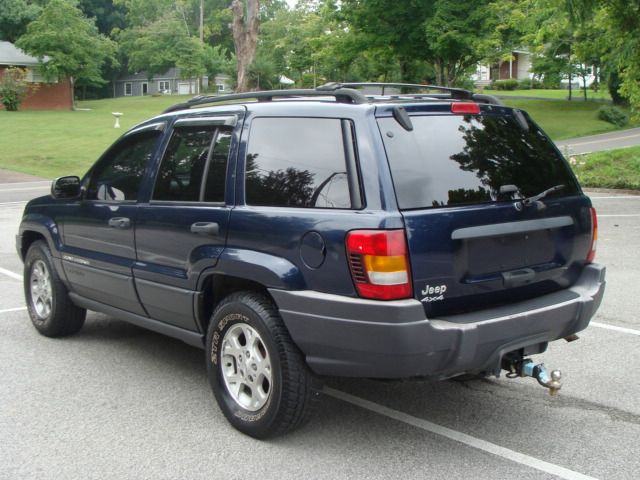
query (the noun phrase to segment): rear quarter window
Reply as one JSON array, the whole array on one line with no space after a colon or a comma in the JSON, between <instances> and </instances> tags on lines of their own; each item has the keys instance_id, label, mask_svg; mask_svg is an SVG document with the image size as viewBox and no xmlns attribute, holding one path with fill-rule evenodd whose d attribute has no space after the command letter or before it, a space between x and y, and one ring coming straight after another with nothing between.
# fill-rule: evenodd
<instances>
[{"instance_id":1,"label":"rear quarter window","mask_svg":"<svg viewBox=\"0 0 640 480\"><path fill-rule=\"evenodd\" d=\"M353 183L354 167L349 165L350 159L346 152L350 149L345 145L352 140L345 137L343 130L343 121L339 119L315 118L255 118L252 123L246 159L245 195L247 205L266 206L340 209L357 208L357 184Z\"/></svg>"}]
</instances>

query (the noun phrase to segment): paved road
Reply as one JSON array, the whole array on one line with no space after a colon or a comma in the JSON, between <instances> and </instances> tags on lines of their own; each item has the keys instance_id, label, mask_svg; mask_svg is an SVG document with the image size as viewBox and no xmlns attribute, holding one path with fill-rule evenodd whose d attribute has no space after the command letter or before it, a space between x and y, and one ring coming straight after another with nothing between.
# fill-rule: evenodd
<instances>
[{"instance_id":1,"label":"paved road","mask_svg":"<svg viewBox=\"0 0 640 480\"><path fill-rule=\"evenodd\" d=\"M563 154L568 147L568 154L583 154L593 152L616 149L638 145L640 144L640 128L633 128L619 131L567 140L558 141L556 144Z\"/></svg>"},{"instance_id":2,"label":"paved road","mask_svg":"<svg viewBox=\"0 0 640 480\"><path fill-rule=\"evenodd\" d=\"M411 479L415 478L480 479L522 478L533 479L567 478L637 479L640 468L640 317L640 255L640 197L601 194L592 196L601 218L598 260L608 265L607 294L593 325L574 343L558 342L538 358L551 367L562 369L566 379L559 397L552 398L531 379L509 380L505 378L467 382L418 382L386 383L367 380L327 379L328 387L315 416L306 427L286 437L266 442L255 441L231 429L217 408L207 384L202 351L100 314L91 313L83 330L73 338L54 340L39 336L31 326L23 306L20 263L14 252L13 239L24 204L0 204L0 253L0 479L94 479L117 478L154 479L244 478Z\"/></svg>"}]
</instances>

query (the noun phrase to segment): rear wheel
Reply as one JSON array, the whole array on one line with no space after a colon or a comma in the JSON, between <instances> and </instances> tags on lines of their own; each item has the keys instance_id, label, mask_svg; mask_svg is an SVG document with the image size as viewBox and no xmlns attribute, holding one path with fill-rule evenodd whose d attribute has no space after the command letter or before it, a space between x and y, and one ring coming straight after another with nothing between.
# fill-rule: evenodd
<instances>
[{"instance_id":1,"label":"rear wheel","mask_svg":"<svg viewBox=\"0 0 640 480\"><path fill-rule=\"evenodd\" d=\"M49 337L58 337L74 334L82 328L86 314L86 310L75 306L68 297L68 291L58 276L53 264L52 258L47 244L43 241L36 241L30 246L25 258L23 279L25 295L29 316L35 328L42 334Z\"/></svg>"},{"instance_id":2,"label":"rear wheel","mask_svg":"<svg viewBox=\"0 0 640 480\"><path fill-rule=\"evenodd\" d=\"M239 292L230 295L221 302L213 314L207 334L207 366L208 376L217 401L225 416L234 427L244 433L257 438L264 438L285 433L302 425L309 417L321 386L306 364L302 354L293 343L274 305L266 296L251 292Z\"/></svg>"}]
</instances>

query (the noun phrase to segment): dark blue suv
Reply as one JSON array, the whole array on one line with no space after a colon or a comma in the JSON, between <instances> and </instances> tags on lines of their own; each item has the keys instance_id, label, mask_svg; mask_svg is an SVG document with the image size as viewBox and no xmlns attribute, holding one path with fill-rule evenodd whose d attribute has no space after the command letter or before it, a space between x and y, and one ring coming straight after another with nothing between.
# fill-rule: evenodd
<instances>
[{"instance_id":1,"label":"dark blue suv","mask_svg":"<svg viewBox=\"0 0 640 480\"><path fill-rule=\"evenodd\" d=\"M26 206L16 245L25 266L25 295L31 319L38 332L51 337L73 334L82 327L87 309L99 311L205 349L209 378L218 403L229 421L239 430L259 438L286 432L306 420L324 376L443 379L464 375L498 375L503 367L513 375L531 375L554 392L559 388L558 375L524 357L544 351L551 340L576 338L575 333L585 328L598 307L604 291L605 267L593 263L597 233L596 214L559 151L525 112L503 106L496 99L462 90L409 85L369 84L364 88L381 88L380 94L364 94L360 84L329 84L314 90L290 90L195 98L127 131L82 178L65 176L53 182L51 195L33 200Z\"/></svg>"}]
</instances>

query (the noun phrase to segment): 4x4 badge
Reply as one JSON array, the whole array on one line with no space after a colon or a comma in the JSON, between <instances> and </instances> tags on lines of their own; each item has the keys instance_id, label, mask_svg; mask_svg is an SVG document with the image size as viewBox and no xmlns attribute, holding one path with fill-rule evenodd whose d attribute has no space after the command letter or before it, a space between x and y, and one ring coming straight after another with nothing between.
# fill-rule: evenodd
<instances>
[{"instance_id":1,"label":"4x4 badge","mask_svg":"<svg viewBox=\"0 0 640 480\"><path fill-rule=\"evenodd\" d=\"M424 296L421 300L421 302L429 303L431 302L444 300L444 294L447 289L446 285L433 286L427 285L420 293Z\"/></svg>"}]
</instances>

